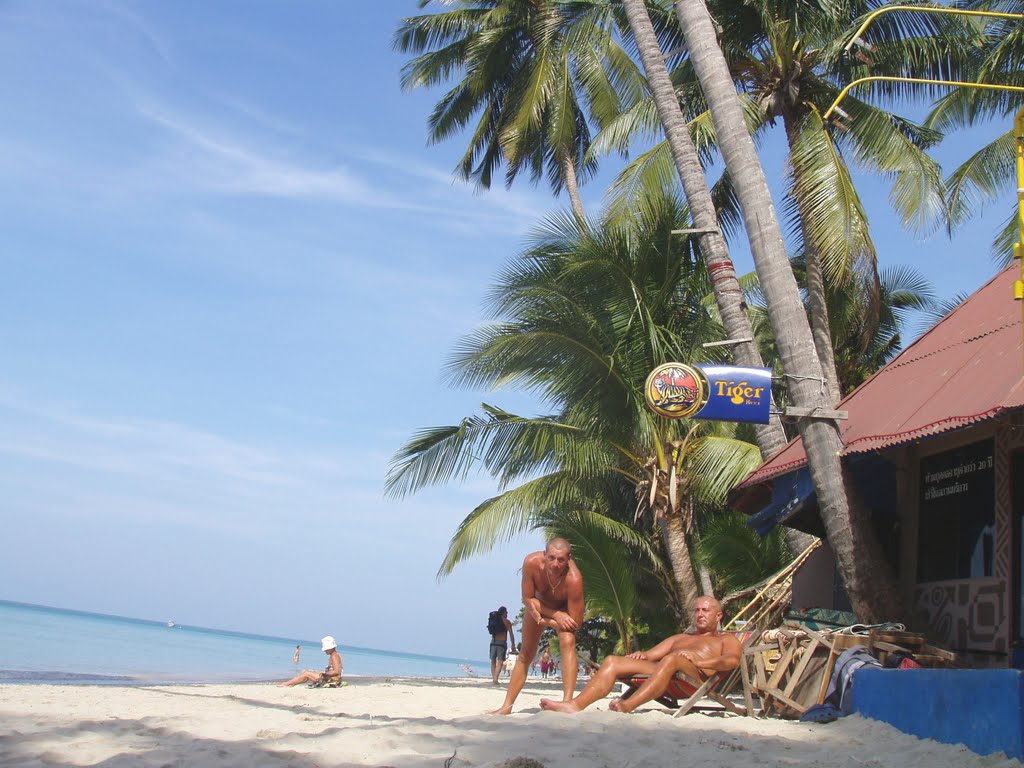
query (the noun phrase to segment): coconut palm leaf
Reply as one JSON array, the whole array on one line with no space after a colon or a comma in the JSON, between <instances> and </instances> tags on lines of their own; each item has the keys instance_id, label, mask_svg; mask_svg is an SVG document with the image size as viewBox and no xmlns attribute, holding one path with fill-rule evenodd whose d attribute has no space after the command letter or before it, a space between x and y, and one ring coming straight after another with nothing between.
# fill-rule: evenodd
<instances>
[{"instance_id":1,"label":"coconut palm leaf","mask_svg":"<svg viewBox=\"0 0 1024 768\"><path fill-rule=\"evenodd\" d=\"M806 115L790 145L790 162L792 170L790 194L786 207L791 229L802 232L806 247L814 248L821 262L825 277L834 284L842 285L849 280L849 271L868 272L875 270L875 252L870 238L868 222L848 169L831 135L826 131L816 109Z\"/></svg>"},{"instance_id":2,"label":"coconut palm leaf","mask_svg":"<svg viewBox=\"0 0 1024 768\"><path fill-rule=\"evenodd\" d=\"M461 562L479 554L491 551L498 543L509 541L522 534L540 528L547 528L554 516L571 516L575 519L585 519L588 531L594 536L601 536L618 546L627 548L645 560L647 568L654 571L665 570L660 557L645 534L614 518L617 493L607 482L596 481L584 482L573 473L555 472L526 482L478 505L460 524L450 542L449 547L438 573L439 578L449 574ZM576 545L575 537L565 536L571 541Z\"/></svg>"},{"instance_id":3,"label":"coconut palm leaf","mask_svg":"<svg viewBox=\"0 0 1024 768\"><path fill-rule=\"evenodd\" d=\"M485 415L468 417L455 425L420 430L396 453L385 481L386 492L393 497L400 498L428 486L444 484L454 480L464 480L474 468L495 472L507 483L519 476L542 470L551 463L553 454L562 450L578 429L551 418L523 418L484 404Z\"/></svg>"},{"instance_id":4,"label":"coconut palm leaf","mask_svg":"<svg viewBox=\"0 0 1024 768\"><path fill-rule=\"evenodd\" d=\"M685 457L685 474L693 479L690 489L696 502L705 505L723 505L728 492L761 464L762 459L757 447L747 440L742 440L732 436L708 435L695 439ZM730 432L735 432L735 425L727 425Z\"/></svg>"},{"instance_id":5,"label":"coconut palm leaf","mask_svg":"<svg viewBox=\"0 0 1024 768\"><path fill-rule=\"evenodd\" d=\"M767 537L761 537L748 526L743 515L730 512L716 515L705 523L700 541L695 552L697 562L711 570L717 588L724 593L732 592L757 583L787 565L791 558L780 529L776 528Z\"/></svg>"},{"instance_id":6,"label":"coconut palm leaf","mask_svg":"<svg viewBox=\"0 0 1024 768\"><path fill-rule=\"evenodd\" d=\"M478 505L459 525L449 544L449 549L438 571L439 578L450 573L458 563L478 554L491 551L496 544L510 540L537 527L540 516L555 508L572 509L585 503L580 494L579 478L565 472L555 472L525 482Z\"/></svg>"},{"instance_id":7,"label":"coconut palm leaf","mask_svg":"<svg viewBox=\"0 0 1024 768\"><path fill-rule=\"evenodd\" d=\"M844 135L843 142L853 145L856 161L862 168L889 178L892 183L890 201L904 225L920 232L928 231L945 210L944 184L940 167L924 150L937 144L941 136L936 131L890 114L855 99L847 99L843 105L851 117L850 130Z\"/></svg>"}]
</instances>

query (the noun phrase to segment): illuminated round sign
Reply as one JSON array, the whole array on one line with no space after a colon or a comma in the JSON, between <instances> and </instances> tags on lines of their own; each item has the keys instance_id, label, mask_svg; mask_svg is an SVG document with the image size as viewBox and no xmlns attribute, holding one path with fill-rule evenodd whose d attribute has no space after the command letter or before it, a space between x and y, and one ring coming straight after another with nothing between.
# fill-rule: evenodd
<instances>
[{"instance_id":1,"label":"illuminated round sign","mask_svg":"<svg viewBox=\"0 0 1024 768\"><path fill-rule=\"evenodd\" d=\"M645 398L650 408L659 415L670 418L683 418L695 414L705 403L707 390L703 373L698 369L685 364L671 362L660 365L649 374L645 384Z\"/></svg>"}]
</instances>

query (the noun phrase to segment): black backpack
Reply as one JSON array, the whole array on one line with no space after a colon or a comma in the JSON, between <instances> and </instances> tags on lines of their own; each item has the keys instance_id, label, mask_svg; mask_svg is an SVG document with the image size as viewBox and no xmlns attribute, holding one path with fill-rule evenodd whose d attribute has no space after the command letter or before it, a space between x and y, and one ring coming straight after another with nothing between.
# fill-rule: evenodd
<instances>
[{"instance_id":1,"label":"black backpack","mask_svg":"<svg viewBox=\"0 0 1024 768\"><path fill-rule=\"evenodd\" d=\"M506 629L503 619L499 611L491 611L488 618L487 627L489 634L494 635L504 633Z\"/></svg>"}]
</instances>

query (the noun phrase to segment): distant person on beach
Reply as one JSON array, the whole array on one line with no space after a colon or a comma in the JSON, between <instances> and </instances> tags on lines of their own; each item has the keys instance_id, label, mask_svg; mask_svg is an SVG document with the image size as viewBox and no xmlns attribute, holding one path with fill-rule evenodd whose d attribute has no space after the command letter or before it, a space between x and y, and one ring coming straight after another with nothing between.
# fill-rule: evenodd
<instances>
[{"instance_id":1,"label":"distant person on beach","mask_svg":"<svg viewBox=\"0 0 1024 768\"><path fill-rule=\"evenodd\" d=\"M490 714L510 714L514 703L524 684L533 659L536 654L543 629L550 627L557 632L562 657L572 671L563 677L563 695L566 702L570 701L575 688L577 661L575 643L575 634L583 619L584 605L583 577L571 557L571 547L566 539L558 537L550 540L544 550L527 555L522 566L522 598L525 609L522 630L522 650L513 669L503 705Z\"/></svg>"},{"instance_id":2,"label":"distant person on beach","mask_svg":"<svg viewBox=\"0 0 1024 768\"><path fill-rule=\"evenodd\" d=\"M332 636L325 636L321 642L322 649L329 657L328 663L323 673L310 670L305 670L291 680L277 684L281 687L289 687L304 683L317 683L321 684L334 681L340 682L343 668L342 663L342 658L338 652L336 642ZM298 653L298 647L295 655L297 659Z\"/></svg>"},{"instance_id":3,"label":"distant person on beach","mask_svg":"<svg viewBox=\"0 0 1024 768\"><path fill-rule=\"evenodd\" d=\"M301 649L301 644L297 644L296 648L293 655L293 664L298 667L300 655Z\"/></svg>"},{"instance_id":4,"label":"distant person on beach","mask_svg":"<svg viewBox=\"0 0 1024 768\"><path fill-rule=\"evenodd\" d=\"M540 656L540 667L542 678L547 678L550 671L552 658L549 650L546 646Z\"/></svg>"},{"instance_id":5,"label":"distant person on beach","mask_svg":"<svg viewBox=\"0 0 1024 768\"><path fill-rule=\"evenodd\" d=\"M542 699L540 704L543 709L571 713L580 711L596 701L608 695L617 680L640 674L649 675L649 679L627 699L615 699L608 707L617 712L631 712L639 706L662 695L667 689L675 673L681 671L698 680L705 680L714 672L736 669L741 659L741 645L733 634L720 634L719 626L722 616L720 603L714 597L702 596L696 600L694 611L694 632L673 635L646 652L638 652L625 656L610 656L605 659L578 696L560 702Z\"/></svg>"},{"instance_id":6,"label":"distant person on beach","mask_svg":"<svg viewBox=\"0 0 1024 768\"><path fill-rule=\"evenodd\" d=\"M510 677L512 669L513 669L519 654L512 650L502 664L501 675L502 676Z\"/></svg>"},{"instance_id":7,"label":"distant person on beach","mask_svg":"<svg viewBox=\"0 0 1024 768\"><path fill-rule=\"evenodd\" d=\"M514 649L516 647L512 625L507 616L508 612L506 606L500 606L498 610L490 613L488 620L488 629L491 637L489 649L489 656L491 664L492 683L496 685L510 646Z\"/></svg>"}]
</instances>

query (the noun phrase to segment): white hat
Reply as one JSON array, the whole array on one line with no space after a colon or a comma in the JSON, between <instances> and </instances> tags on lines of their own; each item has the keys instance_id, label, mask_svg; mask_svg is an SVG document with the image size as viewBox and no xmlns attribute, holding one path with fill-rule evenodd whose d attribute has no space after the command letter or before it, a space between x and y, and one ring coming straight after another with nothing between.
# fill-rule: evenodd
<instances>
[{"instance_id":1,"label":"white hat","mask_svg":"<svg viewBox=\"0 0 1024 768\"><path fill-rule=\"evenodd\" d=\"M337 646L335 639L331 636L324 636L321 641L321 647L323 651L327 651L336 648Z\"/></svg>"}]
</instances>

